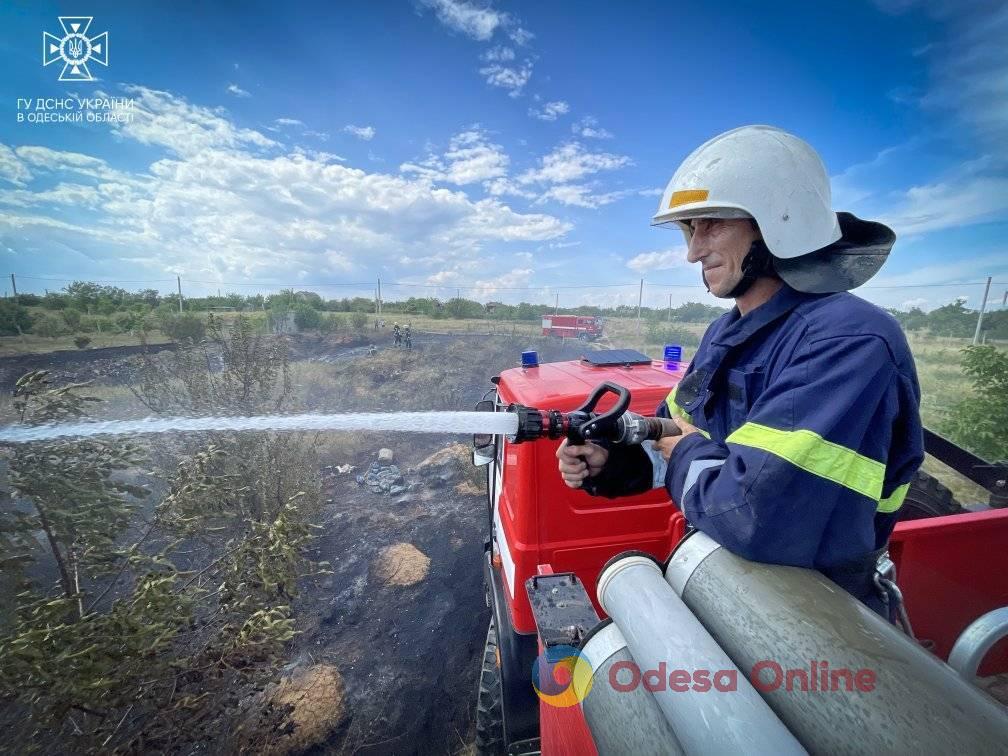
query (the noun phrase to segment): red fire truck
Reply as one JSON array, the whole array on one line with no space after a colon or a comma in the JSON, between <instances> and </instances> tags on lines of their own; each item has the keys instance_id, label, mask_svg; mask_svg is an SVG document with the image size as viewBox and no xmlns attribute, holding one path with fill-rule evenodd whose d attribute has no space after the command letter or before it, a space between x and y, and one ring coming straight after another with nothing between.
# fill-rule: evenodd
<instances>
[{"instance_id":1,"label":"red fire truck","mask_svg":"<svg viewBox=\"0 0 1008 756\"><path fill-rule=\"evenodd\" d=\"M542 319L543 336L554 336L566 338L577 338L584 341L599 339L603 334L604 318L595 316L573 315L544 315Z\"/></svg>"},{"instance_id":2,"label":"red fire truck","mask_svg":"<svg viewBox=\"0 0 1008 756\"><path fill-rule=\"evenodd\" d=\"M707 632L738 665L751 650L767 660L790 652L841 655L864 651L885 674L885 685L904 672L902 693L878 703L849 696L765 695L768 721L778 716L809 752L833 752L821 739L839 729L845 707L860 705L853 738L845 746L851 753L945 752L944 743L972 732L993 753L1008 743L1008 717L977 685L1002 696L1008 675L1008 507L1006 466L987 462L925 430L926 451L991 492L990 506L974 505L967 512L937 480L921 474L910 489L888 551L908 615L904 633L820 578L814 598L802 603L789 588L744 585L744 575L766 570L774 580L817 580L811 570L739 562L741 573L715 573L707 555L690 552L690 545L703 534L688 536L687 523L662 488L614 502L566 488L555 468L558 439L580 419L595 418L596 425L623 411L649 413L682 378L687 364L635 360L622 349L612 353L595 351L579 362L541 364L523 355L523 367L503 371L476 410L519 413L519 436L474 436L474 463L487 466L489 531L484 562L490 620L478 693L476 753L481 755L604 756L627 753L683 753L678 744L699 738L709 752L725 752L709 746L731 736L732 716L695 717L684 731L659 708L660 692L616 695L606 683L605 666L625 652L635 659L634 642L664 634L643 632L647 613L668 607L632 594L629 602L642 616L609 618L600 600L605 575L625 568L615 556L668 575L687 564L705 579L717 574L721 588L703 593L699 576L680 580L680 594L662 600L683 602L705 622ZM589 697L555 706L536 694L534 671L565 684L548 665L552 647L600 666ZM794 633L785 633L782 617L789 612L797 617ZM775 630L749 631L764 613ZM649 734L671 726L676 735L659 741ZM687 633L686 626L667 626L667 638ZM824 708L812 717L808 712L813 703ZM710 694L699 704L715 705ZM614 403L617 390L627 395ZM741 627L733 636L724 628Z\"/></svg>"}]
</instances>

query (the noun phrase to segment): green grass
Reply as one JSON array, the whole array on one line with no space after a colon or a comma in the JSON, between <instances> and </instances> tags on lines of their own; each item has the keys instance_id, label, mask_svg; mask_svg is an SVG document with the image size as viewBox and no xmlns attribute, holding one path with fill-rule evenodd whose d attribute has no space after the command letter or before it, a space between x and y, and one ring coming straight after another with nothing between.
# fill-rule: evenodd
<instances>
[{"instance_id":1,"label":"green grass","mask_svg":"<svg viewBox=\"0 0 1008 756\"><path fill-rule=\"evenodd\" d=\"M24 354L41 354L59 351L76 351L77 347L73 343L74 336L69 335L50 338L27 334L23 337L13 336L0 337L0 357ZM87 349L107 347L134 346L143 342L138 335L117 333L89 334L91 341ZM147 335L147 343L156 344L168 343L171 339L158 332L152 332Z\"/></svg>"}]
</instances>

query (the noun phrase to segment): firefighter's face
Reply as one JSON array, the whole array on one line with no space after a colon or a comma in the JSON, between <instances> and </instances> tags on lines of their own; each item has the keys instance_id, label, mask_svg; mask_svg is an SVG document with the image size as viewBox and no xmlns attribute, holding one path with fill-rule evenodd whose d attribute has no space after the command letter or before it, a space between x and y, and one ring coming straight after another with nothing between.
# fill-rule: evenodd
<instances>
[{"instance_id":1,"label":"firefighter's face","mask_svg":"<svg viewBox=\"0 0 1008 756\"><path fill-rule=\"evenodd\" d=\"M694 219L688 222L691 231L688 253L688 262L702 264L703 274L711 293L718 297L726 297L742 279L742 263L758 233L748 219L710 219Z\"/></svg>"}]
</instances>

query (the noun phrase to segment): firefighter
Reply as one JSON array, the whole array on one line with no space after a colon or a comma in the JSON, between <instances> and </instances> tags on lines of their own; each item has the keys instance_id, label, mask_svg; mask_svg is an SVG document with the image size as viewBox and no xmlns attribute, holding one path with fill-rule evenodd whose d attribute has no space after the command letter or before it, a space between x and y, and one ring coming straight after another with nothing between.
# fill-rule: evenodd
<instances>
[{"instance_id":1,"label":"firefighter","mask_svg":"<svg viewBox=\"0 0 1008 756\"><path fill-rule=\"evenodd\" d=\"M400 327L398 323L399 322L395 322L393 328L393 333L394 345L398 347L401 343L401 339L402 337Z\"/></svg>"},{"instance_id":2,"label":"firefighter","mask_svg":"<svg viewBox=\"0 0 1008 756\"><path fill-rule=\"evenodd\" d=\"M405 328L404 337L405 345L407 349L412 349L412 342L411 323L408 323Z\"/></svg>"},{"instance_id":3,"label":"firefighter","mask_svg":"<svg viewBox=\"0 0 1008 756\"><path fill-rule=\"evenodd\" d=\"M607 497L635 494L663 484L692 525L734 552L750 560L815 568L881 614L891 611L875 587L876 562L889 537L912 478L923 460L920 391L911 352L898 322L883 310L849 293L879 271L896 238L888 227L831 210L829 177L818 154L799 138L769 126L750 126L727 132L702 145L683 162L668 185L652 225L677 225L685 235L689 262L701 265L701 276L711 295L734 300L735 307L710 325L684 377L656 413L674 419L682 434L639 447L563 446L558 450L559 470L568 486Z\"/></svg>"}]
</instances>

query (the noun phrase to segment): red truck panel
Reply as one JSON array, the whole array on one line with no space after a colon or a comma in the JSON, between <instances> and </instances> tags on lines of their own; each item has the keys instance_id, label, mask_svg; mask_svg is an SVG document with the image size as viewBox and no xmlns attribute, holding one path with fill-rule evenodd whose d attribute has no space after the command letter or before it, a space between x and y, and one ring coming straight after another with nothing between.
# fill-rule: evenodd
<instances>
[{"instance_id":1,"label":"red truck panel","mask_svg":"<svg viewBox=\"0 0 1008 756\"><path fill-rule=\"evenodd\" d=\"M664 490L658 489L643 495L612 500L590 496L565 486L556 469L555 453L560 441L544 441L504 445L503 485L499 502L498 548L504 565L503 573L512 623L517 633L535 633L535 624L524 588L524 581L536 574L537 565L549 563L556 572L576 572L594 602L595 581L605 562L617 553L628 549L642 550L664 560L682 533L681 517ZM611 381L630 389L632 395L631 410L650 416L684 374L686 363L667 368L662 362L630 367L598 367L570 362L545 364L535 368L509 370L502 373L498 389L502 403L516 402L541 409L573 410L600 382ZM607 395L599 405L599 412L609 408L613 402Z\"/></svg>"},{"instance_id":2,"label":"red truck panel","mask_svg":"<svg viewBox=\"0 0 1008 756\"><path fill-rule=\"evenodd\" d=\"M946 659L960 633L974 620L991 610L1008 605L1008 508L981 512L903 522L897 525L890 541L890 554L897 568L897 577L914 631L918 638L933 641L936 655ZM1008 673L1008 639L994 647L980 669L981 676Z\"/></svg>"}]
</instances>

